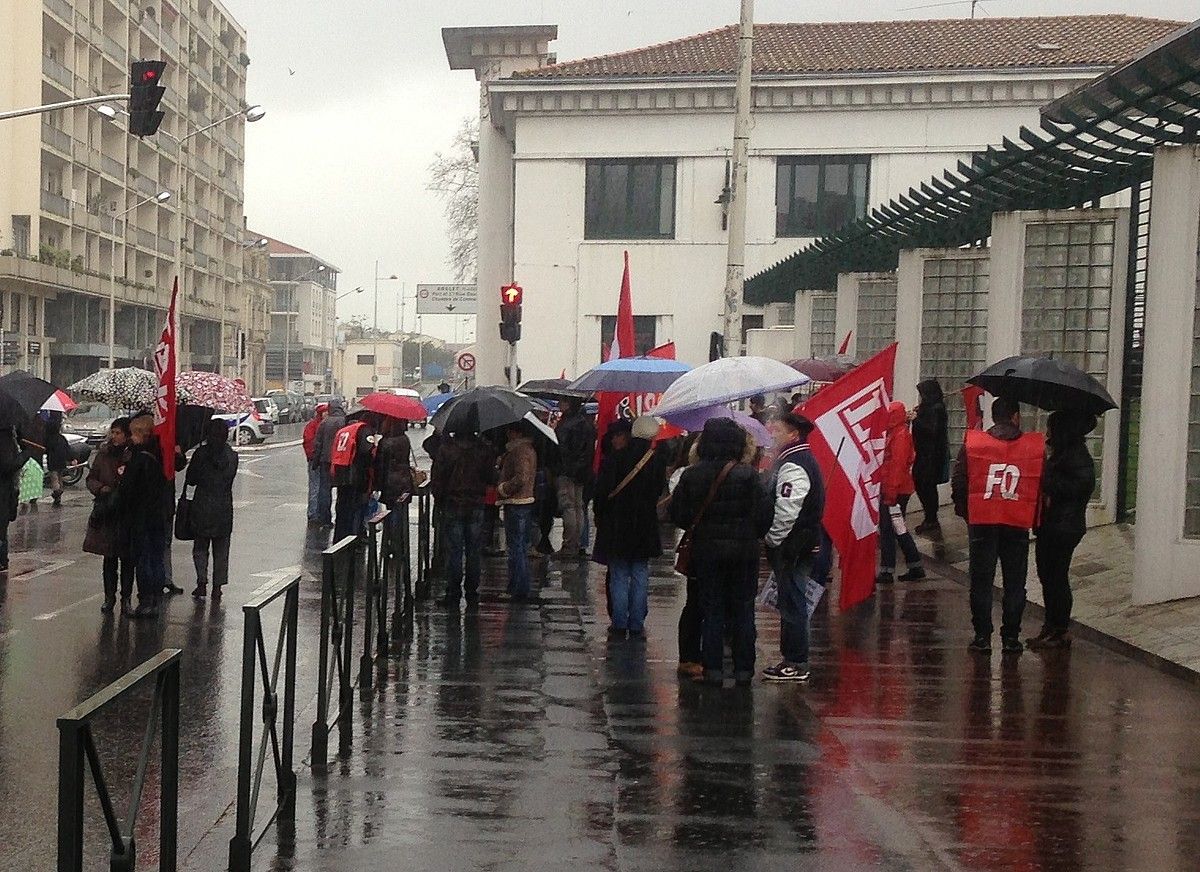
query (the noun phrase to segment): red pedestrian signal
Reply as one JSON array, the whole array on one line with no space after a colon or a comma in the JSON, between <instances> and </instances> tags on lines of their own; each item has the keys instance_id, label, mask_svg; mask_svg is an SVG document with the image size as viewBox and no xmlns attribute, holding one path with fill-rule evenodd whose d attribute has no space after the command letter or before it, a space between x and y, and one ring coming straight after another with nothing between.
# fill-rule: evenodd
<instances>
[{"instance_id":1,"label":"red pedestrian signal","mask_svg":"<svg viewBox=\"0 0 1200 872\"><path fill-rule=\"evenodd\" d=\"M511 305L520 306L523 301L523 290L520 285L513 283L513 284L502 286L501 291L501 299L502 305Z\"/></svg>"},{"instance_id":2,"label":"red pedestrian signal","mask_svg":"<svg viewBox=\"0 0 1200 872\"><path fill-rule=\"evenodd\" d=\"M157 110L166 90L160 83L166 64L163 60L148 61L143 60L130 63L130 93L128 103L130 133L139 136L153 135L158 129L164 117L164 112Z\"/></svg>"}]
</instances>

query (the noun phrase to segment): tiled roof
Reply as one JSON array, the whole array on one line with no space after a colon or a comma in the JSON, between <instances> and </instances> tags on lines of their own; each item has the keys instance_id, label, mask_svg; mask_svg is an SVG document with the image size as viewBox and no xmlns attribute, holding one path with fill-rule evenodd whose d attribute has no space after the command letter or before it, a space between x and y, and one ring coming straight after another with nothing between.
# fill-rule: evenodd
<instances>
[{"instance_id":1,"label":"tiled roof","mask_svg":"<svg viewBox=\"0 0 1200 872\"><path fill-rule=\"evenodd\" d=\"M312 255L308 251L276 239L265 234L247 231L247 239L262 239L264 238L268 240L267 250L270 254L303 255Z\"/></svg>"},{"instance_id":2,"label":"tiled roof","mask_svg":"<svg viewBox=\"0 0 1200 872\"><path fill-rule=\"evenodd\" d=\"M1182 26L1181 22L1122 15L1070 16L815 23L771 23L755 25L754 73L761 75L784 75L1088 66L1112 66L1126 61ZM736 67L737 27L730 26L686 38L615 54L560 63L513 75L517 79L633 78L732 75Z\"/></svg>"}]
</instances>

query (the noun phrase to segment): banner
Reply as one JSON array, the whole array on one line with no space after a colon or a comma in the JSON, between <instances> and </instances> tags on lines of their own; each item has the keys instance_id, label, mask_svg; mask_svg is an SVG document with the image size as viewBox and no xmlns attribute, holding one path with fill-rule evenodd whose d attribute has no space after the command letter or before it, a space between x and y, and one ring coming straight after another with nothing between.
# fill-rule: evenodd
<instances>
[{"instance_id":1,"label":"banner","mask_svg":"<svg viewBox=\"0 0 1200 872\"><path fill-rule=\"evenodd\" d=\"M826 502L824 525L839 554L841 573L840 608L848 609L872 596L874 590L881 490L881 473L886 427L887 408L893 394L896 344L892 345L813 396L799 410L816 425L809 439L811 449L826 479Z\"/></svg>"},{"instance_id":2,"label":"banner","mask_svg":"<svg viewBox=\"0 0 1200 872\"><path fill-rule=\"evenodd\" d=\"M177 362L177 339L176 306L179 285L177 277L174 283L166 322L154 353L154 364L158 387L154 411L155 431L159 441L162 456L163 472L167 479L173 481L175 477L176 419L177 392L176 388Z\"/></svg>"},{"instance_id":3,"label":"banner","mask_svg":"<svg viewBox=\"0 0 1200 872\"><path fill-rule=\"evenodd\" d=\"M985 392L982 388L972 385L966 385L961 391L965 407L967 420L967 430L983 430L983 415L981 405L981 401Z\"/></svg>"}]
</instances>

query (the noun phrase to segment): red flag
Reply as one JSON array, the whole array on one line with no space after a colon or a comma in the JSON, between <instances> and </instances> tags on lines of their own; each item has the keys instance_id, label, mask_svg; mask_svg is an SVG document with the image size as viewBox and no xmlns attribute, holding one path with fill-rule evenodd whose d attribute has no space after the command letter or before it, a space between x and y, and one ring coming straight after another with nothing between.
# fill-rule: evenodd
<instances>
[{"instance_id":1,"label":"red flag","mask_svg":"<svg viewBox=\"0 0 1200 872\"><path fill-rule=\"evenodd\" d=\"M968 429L977 430L983 430L983 418L981 406L981 399L985 392L982 388L972 385L967 385L961 391L966 411Z\"/></svg>"},{"instance_id":2,"label":"red flag","mask_svg":"<svg viewBox=\"0 0 1200 872\"><path fill-rule=\"evenodd\" d=\"M177 393L176 388L177 362L177 344L176 303L179 285L176 277L173 287L171 300L165 325L154 353L155 372L158 382L158 389L154 411L155 432L159 440L164 474L169 481L175 479L176 422Z\"/></svg>"},{"instance_id":3,"label":"red flag","mask_svg":"<svg viewBox=\"0 0 1200 872\"><path fill-rule=\"evenodd\" d=\"M562 380L566 380L566 375L565 368L563 368L560 373L560 377L558 377Z\"/></svg>"},{"instance_id":4,"label":"red flag","mask_svg":"<svg viewBox=\"0 0 1200 872\"><path fill-rule=\"evenodd\" d=\"M847 353L850 341L854 331L849 331L838 349L838 355L844 355Z\"/></svg>"},{"instance_id":5,"label":"red flag","mask_svg":"<svg viewBox=\"0 0 1200 872\"><path fill-rule=\"evenodd\" d=\"M826 478L826 503L824 524L840 555L841 577L840 608L847 609L867 599L873 594L878 536L882 459L886 426L886 412L893 393L896 343L813 396L800 410L816 425L809 440L812 451Z\"/></svg>"},{"instance_id":6,"label":"red flag","mask_svg":"<svg viewBox=\"0 0 1200 872\"><path fill-rule=\"evenodd\" d=\"M636 348L631 293L629 254L624 251L624 267L620 292L614 339L610 347L608 359L618 359L636 356Z\"/></svg>"}]
</instances>

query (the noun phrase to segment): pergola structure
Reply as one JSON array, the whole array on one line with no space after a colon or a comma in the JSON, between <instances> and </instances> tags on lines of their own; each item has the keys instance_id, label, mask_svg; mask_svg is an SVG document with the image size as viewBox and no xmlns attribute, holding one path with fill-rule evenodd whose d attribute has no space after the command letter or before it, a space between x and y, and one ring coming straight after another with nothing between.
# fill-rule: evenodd
<instances>
[{"instance_id":1,"label":"pergola structure","mask_svg":"<svg viewBox=\"0 0 1200 872\"><path fill-rule=\"evenodd\" d=\"M746 281L745 298L750 304L791 301L796 290L835 289L838 273L893 271L902 249L972 245L989 237L993 213L1020 210L1060 209L1086 205L1150 180L1155 147L1196 142L1200 133L1200 21L1150 48L1136 59L1042 108L1041 130L1020 129L1015 140L1008 139L950 170L880 207L836 233L818 240Z\"/></svg>"}]
</instances>

